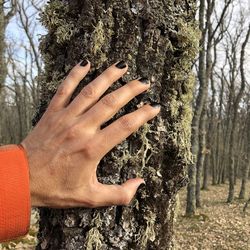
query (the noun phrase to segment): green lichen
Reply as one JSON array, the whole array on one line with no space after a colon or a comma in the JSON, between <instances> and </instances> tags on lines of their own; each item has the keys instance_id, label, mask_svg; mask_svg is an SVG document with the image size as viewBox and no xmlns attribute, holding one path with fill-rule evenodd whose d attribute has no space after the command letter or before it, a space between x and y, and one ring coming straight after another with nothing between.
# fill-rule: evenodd
<instances>
[{"instance_id":1,"label":"green lichen","mask_svg":"<svg viewBox=\"0 0 250 250\"><path fill-rule=\"evenodd\" d=\"M73 37L79 30L76 26L75 28L75 24L71 23L66 23L63 25L58 27L55 32L57 44L61 44L67 41L70 41L71 37Z\"/></svg>"},{"instance_id":2,"label":"green lichen","mask_svg":"<svg viewBox=\"0 0 250 250\"><path fill-rule=\"evenodd\" d=\"M114 35L113 28L114 22L113 24L112 9L110 8L106 10L105 17L106 19L107 17L109 21L108 24L104 24L104 23L103 19L98 20L97 24L95 26L94 24L94 29L92 33L92 37L90 46L91 48L91 54L94 56L98 56L99 60L98 59L99 65L98 63L97 67L101 67L103 63L107 60L108 60L107 53L104 52L102 48L108 44L110 44L113 33Z\"/></svg>"},{"instance_id":3,"label":"green lichen","mask_svg":"<svg viewBox=\"0 0 250 250\"><path fill-rule=\"evenodd\" d=\"M75 24L73 20L72 21L67 18L64 17L69 15L69 5L65 4L61 1L54 1L53 3L47 4L45 9L40 16L40 20L44 26L53 31L56 37L57 44L61 44L65 42L70 40L79 30L77 26Z\"/></svg>"},{"instance_id":4,"label":"green lichen","mask_svg":"<svg viewBox=\"0 0 250 250\"><path fill-rule=\"evenodd\" d=\"M86 237L86 241L85 244L86 250L97 250L101 249L104 238L100 232L99 233L98 226L99 228L102 224L102 222L101 218L100 213L97 212L97 214L93 219L91 223L93 225L94 225L88 232Z\"/></svg>"},{"instance_id":5,"label":"green lichen","mask_svg":"<svg viewBox=\"0 0 250 250\"><path fill-rule=\"evenodd\" d=\"M139 245L144 249L147 245L148 240L152 241L153 242L155 240L156 236L155 229L154 231L156 216L154 212L150 211L144 217L144 218L146 222L146 226L145 230L142 228L140 228L139 233L135 236L137 242L139 242Z\"/></svg>"},{"instance_id":6,"label":"green lichen","mask_svg":"<svg viewBox=\"0 0 250 250\"><path fill-rule=\"evenodd\" d=\"M65 13L66 15L69 11L69 5L65 4L61 1L54 1L50 3L45 5L45 9L44 10L40 16L40 20L45 27L48 28L55 28L61 26L65 24Z\"/></svg>"},{"instance_id":7,"label":"green lichen","mask_svg":"<svg viewBox=\"0 0 250 250\"><path fill-rule=\"evenodd\" d=\"M95 227L91 229L90 229L87 234L86 241L86 250L97 250L101 249L102 245L103 237L100 233L98 229Z\"/></svg>"},{"instance_id":8,"label":"green lichen","mask_svg":"<svg viewBox=\"0 0 250 250\"><path fill-rule=\"evenodd\" d=\"M195 24L191 24L185 23L180 20L179 19L178 24L179 30L176 35L178 42L178 50L181 50L183 53L180 61L176 63L175 67L171 69L170 75L174 81L184 82L185 92L178 98L177 91L173 91L173 93L170 98L170 106L171 114L177 121L175 124L175 131L173 131L169 134L173 141L179 148L179 155L183 158L186 163L192 163L192 155L190 151L191 146L190 141L191 132L192 112L191 103L193 96L193 89L195 80L194 75L190 70L192 66L193 61L198 53L198 46L199 42L200 32Z\"/></svg>"},{"instance_id":9,"label":"green lichen","mask_svg":"<svg viewBox=\"0 0 250 250\"><path fill-rule=\"evenodd\" d=\"M148 124L144 124L140 132L140 137L142 142L142 146L141 147L138 151L136 155L139 159L139 155L141 155L141 163L142 161L141 171L143 171L145 169L146 165L153 154L157 152L157 150L153 148L151 144L149 139L147 138L147 134L156 132L151 129L151 125L147 123ZM149 155L148 156L148 151L150 151Z\"/></svg>"},{"instance_id":10,"label":"green lichen","mask_svg":"<svg viewBox=\"0 0 250 250\"><path fill-rule=\"evenodd\" d=\"M92 52L95 56L99 50L100 51L105 41L104 26L103 22L100 20L99 20L93 32L93 41L94 41L93 43Z\"/></svg>"}]
</instances>

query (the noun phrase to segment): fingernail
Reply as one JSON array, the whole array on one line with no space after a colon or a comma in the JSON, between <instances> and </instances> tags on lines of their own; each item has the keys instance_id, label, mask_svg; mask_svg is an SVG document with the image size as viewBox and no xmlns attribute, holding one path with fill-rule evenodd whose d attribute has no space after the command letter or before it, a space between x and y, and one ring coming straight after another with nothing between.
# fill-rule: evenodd
<instances>
[{"instance_id":1,"label":"fingernail","mask_svg":"<svg viewBox=\"0 0 250 250\"><path fill-rule=\"evenodd\" d=\"M81 63L80 62L80 66L84 67L85 66L88 64L88 60L87 59L83 59Z\"/></svg>"},{"instance_id":2,"label":"fingernail","mask_svg":"<svg viewBox=\"0 0 250 250\"><path fill-rule=\"evenodd\" d=\"M161 108L161 105L159 103L155 102L151 102L150 105L155 108Z\"/></svg>"},{"instance_id":3,"label":"fingernail","mask_svg":"<svg viewBox=\"0 0 250 250\"><path fill-rule=\"evenodd\" d=\"M126 68L127 64L126 66L125 60L124 62L123 60L114 65L118 68L121 69Z\"/></svg>"},{"instance_id":4,"label":"fingernail","mask_svg":"<svg viewBox=\"0 0 250 250\"><path fill-rule=\"evenodd\" d=\"M145 77L140 77L142 78L137 79L144 84L149 84L149 79Z\"/></svg>"}]
</instances>

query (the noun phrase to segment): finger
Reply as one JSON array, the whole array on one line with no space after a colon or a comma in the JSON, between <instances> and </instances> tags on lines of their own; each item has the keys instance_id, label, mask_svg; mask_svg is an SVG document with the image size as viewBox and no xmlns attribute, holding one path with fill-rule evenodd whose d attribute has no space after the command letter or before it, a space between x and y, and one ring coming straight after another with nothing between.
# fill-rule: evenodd
<instances>
[{"instance_id":1,"label":"finger","mask_svg":"<svg viewBox=\"0 0 250 250\"><path fill-rule=\"evenodd\" d=\"M98 154L101 158L106 154L115 146L124 140L130 135L141 127L145 123L153 118L159 113L160 109L160 105L155 103L150 105L149 104L145 105L137 110L133 112L123 116L105 128L100 131L98 136L95 141L95 145L100 145L95 147L97 156Z\"/></svg>"},{"instance_id":2,"label":"finger","mask_svg":"<svg viewBox=\"0 0 250 250\"><path fill-rule=\"evenodd\" d=\"M87 85L81 91L78 95L71 103L68 107L69 112L75 115L78 115L86 111L90 107L97 102L100 97L104 94L106 90L126 72L128 67L126 63L123 61L120 62L112 65L108 68L101 74Z\"/></svg>"},{"instance_id":3,"label":"finger","mask_svg":"<svg viewBox=\"0 0 250 250\"><path fill-rule=\"evenodd\" d=\"M90 62L87 60L83 60L75 66L73 68L69 73L65 79L60 85L57 90L49 105L48 110L55 111L57 111L61 109L66 107L74 91L80 82L86 75L88 72L90 68Z\"/></svg>"},{"instance_id":4,"label":"finger","mask_svg":"<svg viewBox=\"0 0 250 250\"><path fill-rule=\"evenodd\" d=\"M98 207L116 205L129 205L129 204L133 198L139 186L143 183L145 184L144 180L141 178L137 178L133 179L130 179L121 185L112 185L100 184L98 188L100 192L96 192L94 203L94 207Z\"/></svg>"},{"instance_id":5,"label":"finger","mask_svg":"<svg viewBox=\"0 0 250 250\"><path fill-rule=\"evenodd\" d=\"M150 87L149 80L143 77L137 80L134 80L125 85L124 86L105 96L96 104L85 113L81 119L85 124L89 124L98 128L104 123L110 119L126 104L137 95L145 91Z\"/></svg>"}]
</instances>

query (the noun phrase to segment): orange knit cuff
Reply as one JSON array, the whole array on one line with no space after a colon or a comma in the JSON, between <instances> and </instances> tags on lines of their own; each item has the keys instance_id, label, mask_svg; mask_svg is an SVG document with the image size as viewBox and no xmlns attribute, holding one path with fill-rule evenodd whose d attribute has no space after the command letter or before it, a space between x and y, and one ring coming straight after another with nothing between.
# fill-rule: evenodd
<instances>
[{"instance_id":1,"label":"orange knit cuff","mask_svg":"<svg viewBox=\"0 0 250 250\"><path fill-rule=\"evenodd\" d=\"M30 222L31 205L30 198L29 175L29 171L27 158L26 153L22 146L16 145L9 145L0 147L0 242L5 241L19 237L24 235L28 233Z\"/></svg>"}]
</instances>

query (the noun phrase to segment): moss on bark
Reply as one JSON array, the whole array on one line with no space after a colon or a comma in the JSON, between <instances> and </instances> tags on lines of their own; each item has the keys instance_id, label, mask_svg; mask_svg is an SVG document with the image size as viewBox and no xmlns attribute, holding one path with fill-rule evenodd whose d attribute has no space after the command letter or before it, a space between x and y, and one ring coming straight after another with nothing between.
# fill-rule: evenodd
<instances>
[{"instance_id":1,"label":"moss on bark","mask_svg":"<svg viewBox=\"0 0 250 250\"><path fill-rule=\"evenodd\" d=\"M148 93L137 97L122 109L118 113L110 122L124 114L137 108L141 102L148 102L152 101L161 103L162 109L160 115L152 121L144 126L115 148L101 161L98 170L99 180L104 183L123 183L126 179L137 176L143 176L147 184L145 188L139 190L134 200L126 207L115 206L101 209L71 209L63 210L41 209L41 217L38 249L170 249L173 245L173 223L176 192L187 183L186 168L192 159L190 152L190 127L192 115L190 103L192 99L194 78L191 72L191 67L197 52L199 35L195 21L195 0L179 1L166 0L130 1L110 1L50 0L41 16L41 20L48 30L48 34L42 38L40 47L45 63L45 73L39 77L42 84L42 99L34 123L38 121L46 108L57 87L70 69L84 57L88 57L92 64L92 68L87 77L83 80L75 94L85 85L111 64L123 58L129 65L128 73L112 86L109 91L116 89L126 82L140 76L146 76L150 78L152 87Z\"/></svg>"}]
</instances>

